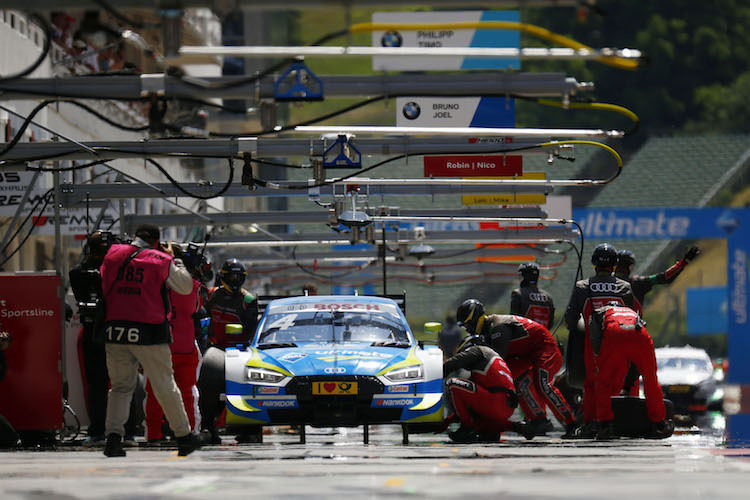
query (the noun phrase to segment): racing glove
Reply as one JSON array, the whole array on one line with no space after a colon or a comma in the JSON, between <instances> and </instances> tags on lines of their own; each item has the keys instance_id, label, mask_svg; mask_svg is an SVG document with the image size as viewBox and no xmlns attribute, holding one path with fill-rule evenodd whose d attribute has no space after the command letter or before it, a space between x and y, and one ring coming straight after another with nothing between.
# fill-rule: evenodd
<instances>
[{"instance_id":1,"label":"racing glove","mask_svg":"<svg viewBox=\"0 0 750 500\"><path fill-rule=\"evenodd\" d=\"M696 246L691 246L686 252L683 258L684 261L688 263L696 258L700 253L700 249Z\"/></svg>"}]
</instances>

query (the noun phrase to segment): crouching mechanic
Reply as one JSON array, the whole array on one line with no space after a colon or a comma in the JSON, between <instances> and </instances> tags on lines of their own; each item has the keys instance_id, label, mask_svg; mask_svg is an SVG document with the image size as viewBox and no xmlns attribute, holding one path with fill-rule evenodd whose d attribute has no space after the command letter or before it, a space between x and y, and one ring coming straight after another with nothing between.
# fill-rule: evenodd
<instances>
[{"instance_id":1,"label":"crouching mechanic","mask_svg":"<svg viewBox=\"0 0 750 500\"><path fill-rule=\"evenodd\" d=\"M675 426L671 419L667 419L662 390L657 380L657 365L654 350L653 342L645 327L645 323L635 311L616 302L611 302L594 311L591 323L591 340L594 353L598 355L596 381L596 399L597 439L605 440L617 437L613 423L614 415L611 403L611 395L619 391L624 379L630 363L634 364L642 375L644 382L644 390L649 419L652 423L651 438L665 438L671 436Z\"/></svg>"},{"instance_id":2,"label":"crouching mechanic","mask_svg":"<svg viewBox=\"0 0 750 500\"><path fill-rule=\"evenodd\" d=\"M527 439L532 439L534 435L529 426L520 422L513 422L509 420L518 404L518 399L510 372L505 362L493 349L481 344L481 336L474 335L464 338L456 353L446 360L443 366L444 377L460 369L472 372L470 378L449 377L445 382L461 425L459 429L448 435L455 442L468 443L478 441L498 441L502 432L509 430L522 434Z\"/></svg>"},{"instance_id":3,"label":"crouching mechanic","mask_svg":"<svg viewBox=\"0 0 750 500\"><path fill-rule=\"evenodd\" d=\"M160 246L160 229L147 223L138 227L131 245L118 244L111 247L104 259L101 268L103 298L105 306L104 331L107 365L111 383L107 408L105 432L107 437L104 454L110 457L126 455L121 440L127 418L140 364L150 381L157 399L163 408L177 439L179 456L184 456L201 447L199 437L192 433L180 393L174 379L170 349L171 333L168 319L169 307L168 290L184 295L193 291L193 280L180 259L175 259L171 245Z\"/></svg>"},{"instance_id":4,"label":"crouching mechanic","mask_svg":"<svg viewBox=\"0 0 750 500\"><path fill-rule=\"evenodd\" d=\"M538 436L546 433L546 406L550 407L556 417L565 428L567 434L573 433L576 427L574 418L570 407L558 389L552 384L563 363L562 356L553 336L544 326L530 319L513 315L485 315L484 305L476 299L468 299L457 310L457 321L471 334L477 334L503 358L508 362L514 381L516 390L521 397L522 407L532 428Z\"/></svg>"}]
</instances>

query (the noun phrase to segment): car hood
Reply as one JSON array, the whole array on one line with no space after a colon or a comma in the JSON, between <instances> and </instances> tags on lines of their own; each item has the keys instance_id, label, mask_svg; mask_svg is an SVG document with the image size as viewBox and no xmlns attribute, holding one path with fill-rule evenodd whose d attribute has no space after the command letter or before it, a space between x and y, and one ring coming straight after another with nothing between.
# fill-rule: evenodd
<instances>
[{"instance_id":1,"label":"car hood","mask_svg":"<svg viewBox=\"0 0 750 500\"><path fill-rule=\"evenodd\" d=\"M706 380L711 379L711 374L685 370L665 369L663 370L659 370L657 374L658 380L661 385L696 385Z\"/></svg>"},{"instance_id":2,"label":"car hood","mask_svg":"<svg viewBox=\"0 0 750 500\"><path fill-rule=\"evenodd\" d=\"M282 348L259 350L258 352L263 360L279 366L297 376L324 375L377 375L384 370L397 364L401 366L407 366L421 364L414 354L414 347L407 348L387 347L374 347L367 343L355 343L310 344L292 348Z\"/></svg>"}]
</instances>

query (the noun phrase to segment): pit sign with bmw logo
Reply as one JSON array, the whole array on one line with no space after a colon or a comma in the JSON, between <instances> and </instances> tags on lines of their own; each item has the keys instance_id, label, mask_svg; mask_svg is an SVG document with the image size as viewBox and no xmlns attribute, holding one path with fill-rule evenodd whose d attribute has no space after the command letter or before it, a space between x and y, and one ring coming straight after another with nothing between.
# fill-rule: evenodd
<instances>
[{"instance_id":1,"label":"pit sign with bmw logo","mask_svg":"<svg viewBox=\"0 0 750 500\"><path fill-rule=\"evenodd\" d=\"M429 48L452 47L520 48L520 31L512 30L478 29L432 29L410 30L392 28L372 32L372 47L422 47ZM373 56L373 69L377 71L387 70L406 71L480 69L510 69L517 70L521 67L519 58L482 58L458 56L437 57L405 56L392 57L384 56ZM442 12L378 12L373 14L371 22L388 24L399 23L446 23L488 21L505 21L520 22L519 11L444 11Z\"/></svg>"}]
</instances>

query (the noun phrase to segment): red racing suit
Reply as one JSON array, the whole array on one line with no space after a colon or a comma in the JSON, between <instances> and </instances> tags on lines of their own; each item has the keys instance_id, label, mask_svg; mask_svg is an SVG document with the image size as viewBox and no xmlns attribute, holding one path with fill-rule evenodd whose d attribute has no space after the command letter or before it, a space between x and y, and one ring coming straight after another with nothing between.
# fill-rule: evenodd
<instances>
[{"instance_id":1,"label":"red racing suit","mask_svg":"<svg viewBox=\"0 0 750 500\"><path fill-rule=\"evenodd\" d=\"M661 422L666 416L662 390L657 379L657 367L653 343L645 327L645 323L634 310L628 307L612 306L598 307L594 313L596 317L592 324L592 330L596 330L601 323L601 347L598 353L596 383L596 420L602 422L611 421L614 417L611 402L611 394L618 392L624 379L630 363L634 364L643 376L644 382L644 390L649 419L653 422Z\"/></svg>"},{"instance_id":2,"label":"red racing suit","mask_svg":"<svg viewBox=\"0 0 750 500\"><path fill-rule=\"evenodd\" d=\"M615 276L630 283L636 303L635 311L643 316L644 303L646 294L651 291L654 285L659 285L672 283L688 264L687 260L683 258L666 270L657 274L646 276L622 274L616 272ZM641 376L632 364L625 379L623 388L632 396L637 397L639 392L638 378Z\"/></svg>"},{"instance_id":3,"label":"red racing suit","mask_svg":"<svg viewBox=\"0 0 750 500\"><path fill-rule=\"evenodd\" d=\"M257 324L257 311L253 302L257 299L245 289L240 289L240 293L232 293L221 287L215 287L210 290L208 298L204 306L211 317L209 329L209 342L215 346L224 349L229 346L233 346L237 344L248 344L253 338ZM229 339L224 331L227 324L240 324L244 327L241 335L233 335Z\"/></svg>"},{"instance_id":4,"label":"red racing suit","mask_svg":"<svg viewBox=\"0 0 750 500\"><path fill-rule=\"evenodd\" d=\"M561 368L563 363L562 355L551 333L543 325L524 317L512 315L488 315L485 320L481 332L486 342L507 361L515 382L516 389L521 398L521 407L529 420L544 418L546 414L546 406L550 407L558 420L566 426L574 421L571 409L563 396L553 384L554 378Z\"/></svg>"},{"instance_id":5,"label":"red racing suit","mask_svg":"<svg viewBox=\"0 0 750 500\"><path fill-rule=\"evenodd\" d=\"M635 301L630 284L605 272L600 272L595 276L577 282L572 294L571 299L565 314L565 322L570 332L575 330L579 317L583 315L585 327L584 350L583 356L585 365L584 393L582 406L583 410L584 422L593 422L596 418L596 387L595 383L597 358L592 343L592 333L590 327L593 311L613 301L631 308L635 308ZM601 339L595 338L597 343ZM595 348L598 352L598 344Z\"/></svg>"},{"instance_id":6,"label":"red racing suit","mask_svg":"<svg viewBox=\"0 0 750 500\"><path fill-rule=\"evenodd\" d=\"M198 392L197 385L198 367L201 359L199 350L196 343L193 319L193 315L201 306L201 300L199 294L201 284L194 280L192 293L188 295L180 295L170 291L170 301L172 305L171 323L173 336L173 341L170 346L175 381L181 394L185 410L193 432L200 423L197 398ZM147 379L146 389L145 420L148 440L156 440L162 438L162 423L164 419L163 411L153 392L150 381Z\"/></svg>"},{"instance_id":7,"label":"red racing suit","mask_svg":"<svg viewBox=\"0 0 750 500\"><path fill-rule=\"evenodd\" d=\"M447 360L443 367L444 376L462 368L471 372L470 379L455 377L448 378L445 383L450 392L454 406L463 426L469 427L480 433L498 433L511 429L512 425L509 419L513 413L518 401L510 371L501 357L492 349L486 346L473 345L461 351Z\"/></svg>"},{"instance_id":8,"label":"red racing suit","mask_svg":"<svg viewBox=\"0 0 750 500\"><path fill-rule=\"evenodd\" d=\"M545 291L540 289L535 285L526 285L512 291L511 296L510 314L521 316L531 319L551 330L553 326L555 313L554 303L551 296Z\"/></svg>"}]
</instances>

